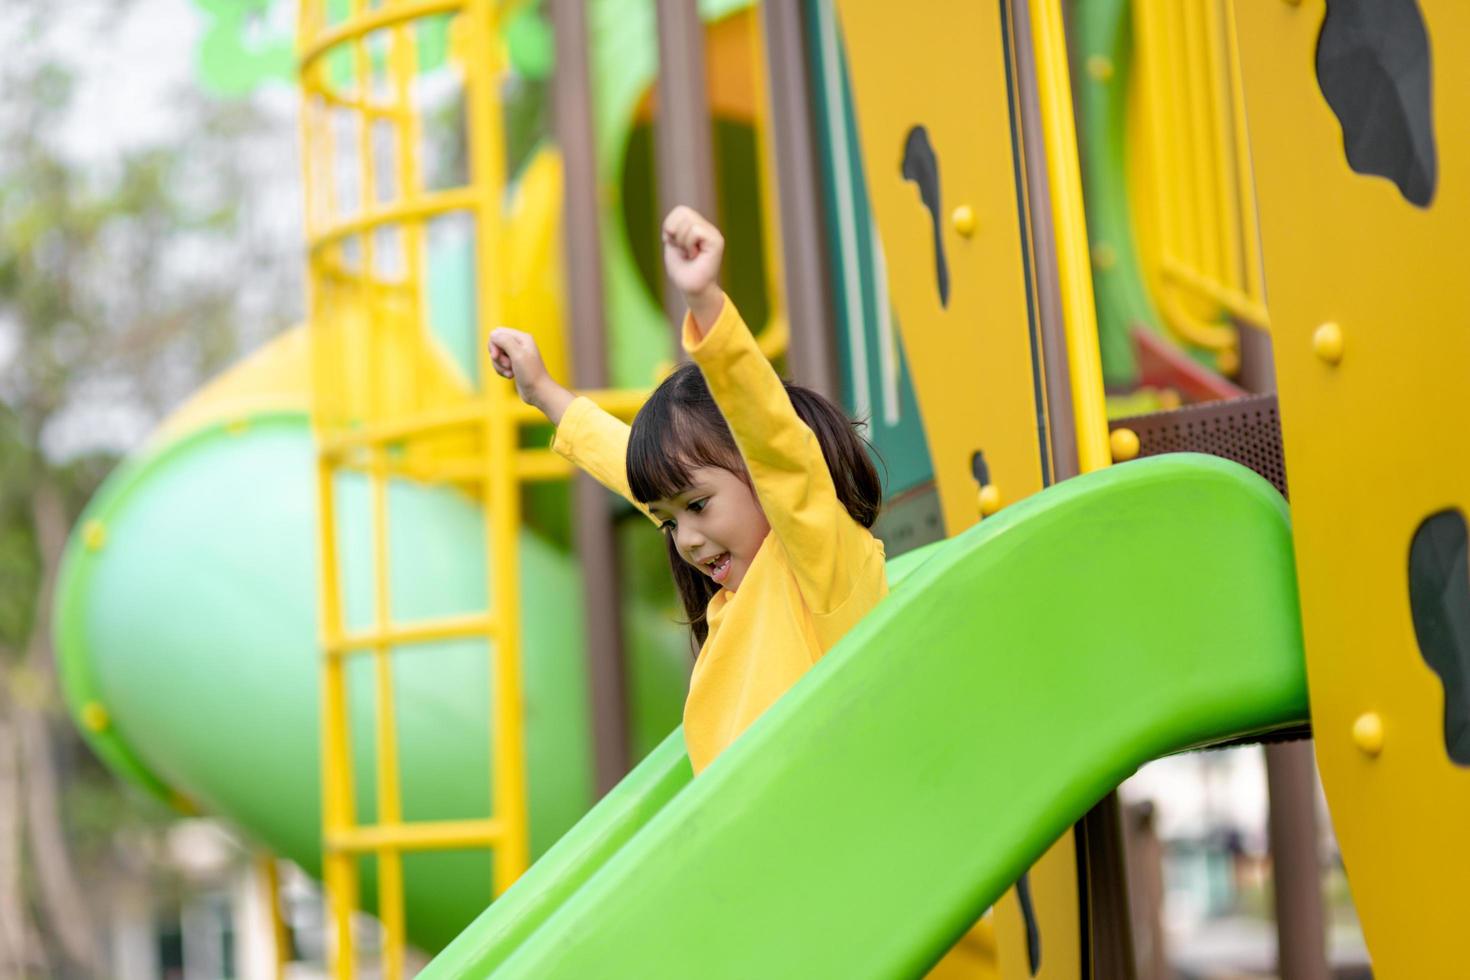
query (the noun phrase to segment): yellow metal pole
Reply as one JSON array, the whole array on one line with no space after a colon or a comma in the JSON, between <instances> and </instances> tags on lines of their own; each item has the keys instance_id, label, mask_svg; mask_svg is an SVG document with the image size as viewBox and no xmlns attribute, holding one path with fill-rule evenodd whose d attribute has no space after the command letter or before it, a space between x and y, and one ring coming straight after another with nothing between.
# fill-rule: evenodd
<instances>
[{"instance_id":1,"label":"yellow metal pole","mask_svg":"<svg viewBox=\"0 0 1470 980\"><path fill-rule=\"evenodd\" d=\"M1163 322L1179 339L1214 351L1235 347L1235 334L1226 328L1200 321L1183 302L1181 285L1198 293L1203 250L1199 195L1190 177L1191 165L1183 134L1187 131L1187 74L1179 59L1186 43L1175 16L1179 12L1175 3L1139 2L1134 8L1138 55L1145 67L1143 99L1149 119L1148 141L1157 191L1157 212L1162 246L1160 291L1157 298Z\"/></svg>"},{"instance_id":2,"label":"yellow metal pole","mask_svg":"<svg viewBox=\"0 0 1470 980\"><path fill-rule=\"evenodd\" d=\"M381 641L374 650L376 685L376 743L378 824L393 825L402 821L390 647ZM402 977L405 941L404 905L401 855L393 842L386 842L377 852L379 893L378 916L383 928L382 969L385 980L398 980ZM381 638L391 629L391 551L389 541L388 489L384 461L385 449L379 448L375 454L375 467L371 478L373 527L375 612L377 629Z\"/></svg>"},{"instance_id":3,"label":"yellow metal pole","mask_svg":"<svg viewBox=\"0 0 1470 980\"><path fill-rule=\"evenodd\" d=\"M514 461L518 431L507 387L485 382L486 481L483 507L488 539L490 607L497 626L493 672L492 811L505 824L504 842L494 855L494 893L503 893L528 865L520 663L520 610L517 537L520 523L519 486ZM493 0L471 0L466 9L470 31L466 62L471 184L475 197L477 281L479 285L479 375L483 379L494 377L485 346L489 331L500 323L503 312L504 268L501 199L505 182L504 141L499 107L493 96L501 60L495 48L497 13Z\"/></svg>"},{"instance_id":4,"label":"yellow metal pole","mask_svg":"<svg viewBox=\"0 0 1470 980\"><path fill-rule=\"evenodd\" d=\"M422 189L417 150L419 134L418 117L412 102L412 79L416 69L416 53L414 49L414 34L411 26L399 25L393 33L392 64L396 97L396 125L399 171L398 187L400 200L412 204L417 203ZM426 309L422 286L424 256L424 226L422 220L408 220L403 223L404 261L404 279L410 300L411 324L421 333L427 333ZM413 412L420 412L426 407L420 394L409 407ZM413 344L413 348L422 357L429 350L426 343Z\"/></svg>"},{"instance_id":5,"label":"yellow metal pole","mask_svg":"<svg viewBox=\"0 0 1470 980\"><path fill-rule=\"evenodd\" d=\"M1111 462L1088 243L1076 142L1066 43L1059 5L1055 0L1029 0L1033 26L1041 113L1045 136L1047 167L1056 228L1057 259L1071 376L1079 470L1085 473L1106 466Z\"/></svg>"},{"instance_id":6,"label":"yellow metal pole","mask_svg":"<svg viewBox=\"0 0 1470 980\"><path fill-rule=\"evenodd\" d=\"M751 65L754 111L754 135L759 172L761 232L765 243L763 272L769 303L769 314L765 328L757 340L767 358L772 359L786 353L790 338L784 279L783 240L778 210L777 179L774 148L771 135L770 102L761 23L765 15L763 5L756 5L749 14L752 24Z\"/></svg>"},{"instance_id":7,"label":"yellow metal pole","mask_svg":"<svg viewBox=\"0 0 1470 980\"><path fill-rule=\"evenodd\" d=\"M1198 267L1202 260L1203 244L1200 238L1200 224L1196 214L1198 205L1197 197L1190 189L1194 185L1189 148L1190 124L1186 99L1187 70L1183 63L1184 40L1177 2L1158 3L1160 33L1156 54L1165 67L1161 95L1162 103L1171 111L1164 144L1177 193L1176 204L1180 231L1178 260L1186 264Z\"/></svg>"},{"instance_id":8,"label":"yellow metal pole","mask_svg":"<svg viewBox=\"0 0 1470 980\"><path fill-rule=\"evenodd\" d=\"M1215 176L1221 237L1223 283L1228 289L1246 294L1242 265L1242 218L1238 178L1234 171L1237 157L1233 145L1235 133L1233 126L1234 115L1225 62L1227 41L1222 20L1220 0L1202 0L1206 5L1206 47L1208 52L1207 69L1211 86L1212 118L1214 137Z\"/></svg>"},{"instance_id":9,"label":"yellow metal pole","mask_svg":"<svg viewBox=\"0 0 1470 980\"><path fill-rule=\"evenodd\" d=\"M316 473L318 504L319 605L322 648L328 649L337 642L343 626L336 546L333 468L328 457L319 450L327 421L332 416L334 387L329 383L326 365L332 357L324 333L331 327L320 277L322 257L309 256L307 289L312 328L314 372L314 425L319 445ZM346 726L346 685L341 659L324 658L322 666L321 743L323 838L348 830L355 821L350 770L351 753ZM319 72L303 65L301 72L304 106L302 117L303 172L308 236L318 227L328 225L335 215L336 193L328 111L313 94L318 85L327 84ZM355 857L323 848L323 877L329 911L329 954L332 974L340 980L351 979L355 959L350 920L357 903L357 866ZM318 22L315 5L309 0L301 4L299 44L308 45Z\"/></svg>"},{"instance_id":10,"label":"yellow metal pole","mask_svg":"<svg viewBox=\"0 0 1470 980\"><path fill-rule=\"evenodd\" d=\"M355 115L358 131L357 149L359 180L359 214L368 220L358 236L359 256L358 304L367 322L366 348L369 364L368 419L379 420L386 416L384 369L385 356L381 336L382 312L374 301L373 286L376 276L376 233L381 226L373 212L378 208L371 120L362 112ZM371 97L371 66L365 38L360 29L365 0L352 0L350 26L357 28L349 36L353 54L356 92L360 102L367 103Z\"/></svg>"},{"instance_id":11,"label":"yellow metal pole","mask_svg":"<svg viewBox=\"0 0 1470 980\"><path fill-rule=\"evenodd\" d=\"M344 663L341 658L325 657L323 666L322 709L323 822L325 839L351 829L355 823ZM327 849L323 854L324 880L332 921L332 973L340 980L351 980L355 956L350 923L357 904L358 873L356 856ZM338 641L342 628L335 526L332 466L319 458L317 472L319 511L319 552L322 564L321 581L322 645L325 650Z\"/></svg>"},{"instance_id":12,"label":"yellow metal pole","mask_svg":"<svg viewBox=\"0 0 1470 980\"><path fill-rule=\"evenodd\" d=\"M281 905L279 872L275 856L269 853L260 853L256 860L270 922L273 945L273 966L272 973L275 980L284 980L286 965L290 958L290 940Z\"/></svg>"},{"instance_id":13,"label":"yellow metal pole","mask_svg":"<svg viewBox=\"0 0 1470 980\"><path fill-rule=\"evenodd\" d=\"M1227 32L1227 58L1231 95L1237 177L1241 204L1243 257L1246 295L1264 308L1265 300L1259 238L1259 231L1248 134L1245 117L1245 100L1239 60L1239 48L1233 0L1227 0L1228 6L1225 17ZM1260 326L1267 327L1267 323L1263 321Z\"/></svg>"},{"instance_id":14,"label":"yellow metal pole","mask_svg":"<svg viewBox=\"0 0 1470 980\"><path fill-rule=\"evenodd\" d=\"M1201 243L1200 270L1204 275L1217 281L1222 279L1221 235L1217 202L1219 196L1215 188L1215 162L1219 155L1212 143L1217 128L1211 124L1211 87L1206 76L1209 60L1198 0L1179 4L1179 13L1183 20L1185 55L1181 62L1185 84L1183 91L1188 99L1189 138L1188 142L1195 201L1195 218L1199 223L1199 239Z\"/></svg>"},{"instance_id":15,"label":"yellow metal pole","mask_svg":"<svg viewBox=\"0 0 1470 980\"><path fill-rule=\"evenodd\" d=\"M1167 90L1165 61L1162 50L1164 30L1160 23L1157 3L1141 0L1133 4L1136 57L1143 62L1143 102L1148 120L1148 142L1157 204L1155 210L1158 219L1161 249L1164 258L1182 255L1180 225L1183 210L1178 186L1179 173L1170 157L1165 115L1170 106L1164 95Z\"/></svg>"}]
</instances>

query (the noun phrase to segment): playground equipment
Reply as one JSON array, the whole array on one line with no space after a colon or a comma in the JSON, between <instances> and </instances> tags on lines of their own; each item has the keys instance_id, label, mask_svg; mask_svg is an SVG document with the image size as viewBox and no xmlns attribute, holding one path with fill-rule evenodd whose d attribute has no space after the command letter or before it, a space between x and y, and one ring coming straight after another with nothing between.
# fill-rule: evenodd
<instances>
[{"instance_id":1,"label":"playground equipment","mask_svg":"<svg viewBox=\"0 0 1470 980\"><path fill-rule=\"evenodd\" d=\"M893 561L893 595L694 783L676 731L576 826L590 799L574 579L550 487L565 469L520 436L528 417L484 369L483 332L513 313L561 360L557 234L559 162L548 149L526 152L510 207L493 81L500 76L499 4L476 2L303 7L315 363L300 335L286 338L204 394L98 496L74 539L57 601L68 696L91 742L112 765L175 801L226 815L327 882L336 914L339 976L351 971L349 913L374 906L385 928L385 973L399 971L404 941L442 950L426 976L909 975L927 967L995 901L996 970L1007 979L1127 975L1132 963L1121 880L1110 880L1110 790L1150 758L1214 744L1301 733L1308 720L1375 968L1382 976L1443 976L1457 960L1453 889L1470 869L1462 834L1466 723L1464 444L1451 413L1413 411L1420 399L1459 404L1467 301L1453 286L1470 206L1465 194L1464 66L1453 57L1470 21L1455 1L1096 3L1074 17L1083 153L1080 163L1061 10L1055 0L1004 0L995 8L938 0L906 20L870 0L810 3L803 24L817 126L845 398L895 453L909 540L926 518L949 539ZM611 0L591 7L595 35L621 58L597 60L598 166L613 188L603 218L614 391L600 396L624 413L670 351L636 229L651 211L645 141L655 24L651 3ZM1245 411L1269 428L1277 416L1263 401L1148 415L1111 435L1103 386L1166 385L1190 402L1240 390L1226 376L1279 391L1284 458L1240 453L1292 499L1230 462L1159 452L1158 433ZM754 15L736 3L709 5L713 103L764 140ZM737 275L776 355L785 344L774 199L770 169L740 196L730 241L759 240ZM467 165L427 184L419 126L436 84L470 106ZM642 702L644 745L677 698L679 636L637 601L624 608L666 703ZM435 215L474 214L445 238ZM1359 68L1396 90L1378 102ZM317 695L324 700L323 752L315 754ZM491 844L494 858L442 849Z\"/></svg>"},{"instance_id":2,"label":"playground equipment","mask_svg":"<svg viewBox=\"0 0 1470 980\"><path fill-rule=\"evenodd\" d=\"M1148 758L1304 719L1306 693L1294 596L1290 534L1280 495L1236 463L1179 455L1081 477L1019 503L949 541L930 546L894 570L894 593L686 790L687 769L677 737L653 755L516 886L431 965L425 977L489 976L917 975L1102 794ZM1246 615L1228 623L1215 622L1206 583L1247 573ZM1169 615L1116 621L1139 585L1168 598ZM1054 616L1056 596L1068 595L1079 616ZM1160 559L1182 547L1191 575ZM691 880L691 862L709 873ZM1055 726L1058 713L1078 723Z\"/></svg>"}]
</instances>

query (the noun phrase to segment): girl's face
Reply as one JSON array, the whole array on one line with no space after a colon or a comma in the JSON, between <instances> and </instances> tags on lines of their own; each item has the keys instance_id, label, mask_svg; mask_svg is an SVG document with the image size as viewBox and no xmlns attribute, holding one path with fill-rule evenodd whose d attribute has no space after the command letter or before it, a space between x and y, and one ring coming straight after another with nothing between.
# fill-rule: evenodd
<instances>
[{"instance_id":1,"label":"girl's face","mask_svg":"<svg viewBox=\"0 0 1470 980\"><path fill-rule=\"evenodd\" d=\"M719 586L733 592L738 588L770 528L753 490L736 474L720 467L698 467L690 472L691 485L675 496L651 501L648 509L671 535L682 558L708 576Z\"/></svg>"}]
</instances>

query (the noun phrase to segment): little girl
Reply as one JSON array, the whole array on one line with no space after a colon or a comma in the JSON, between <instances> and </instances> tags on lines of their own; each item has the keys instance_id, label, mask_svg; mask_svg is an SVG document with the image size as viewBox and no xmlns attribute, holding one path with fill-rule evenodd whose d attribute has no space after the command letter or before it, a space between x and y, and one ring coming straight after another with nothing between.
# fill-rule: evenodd
<instances>
[{"instance_id":1,"label":"little girl","mask_svg":"<svg viewBox=\"0 0 1470 980\"><path fill-rule=\"evenodd\" d=\"M629 427L551 379L529 334L503 328L491 332L490 353L497 373L514 380L520 397L558 426L553 449L647 512L665 532L673 574L699 650L684 711L684 739L695 774L703 770L887 593L883 545L869 532L881 505L881 485L863 440L839 408L816 392L781 381L759 350L743 320L716 282L725 242L716 228L690 208L677 207L662 225L666 270L687 301L682 343L694 362L678 369L657 388Z\"/></svg>"}]
</instances>

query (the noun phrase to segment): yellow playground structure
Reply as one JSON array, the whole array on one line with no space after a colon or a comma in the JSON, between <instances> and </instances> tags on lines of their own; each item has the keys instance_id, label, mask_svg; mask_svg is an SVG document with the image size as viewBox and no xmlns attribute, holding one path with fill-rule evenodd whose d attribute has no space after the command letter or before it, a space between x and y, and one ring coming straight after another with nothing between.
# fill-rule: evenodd
<instances>
[{"instance_id":1,"label":"yellow playground structure","mask_svg":"<svg viewBox=\"0 0 1470 980\"><path fill-rule=\"evenodd\" d=\"M936 0L902 10L877 0L301 0L297 38L309 299L307 320L196 394L98 494L73 536L57 593L58 648L70 706L91 745L112 768L185 811L215 813L324 882L333 976L405 977L422 952L422 977L1171 976L1114 790L1146 761L1197 748L1268 742L1281 974L1328 977L1313 823L1312 747L1376 977L1458 976L1459 883L1470 876L1470 578L1466 560L1470 454L1458 415L1470 359L1470 293L1461 284L1470 218L1469 8L1458 0ZM502 322L534 332L553 370L626 419L677 356L657 258L659 214L681 199L715 212L730 243L725 284L779 367L865 418L888 475L884 537L894 593L695 782L676 725L690 661L655 534L545 448L549 432L489 367L485 337Z\"/></svg>"}]
</instances>

